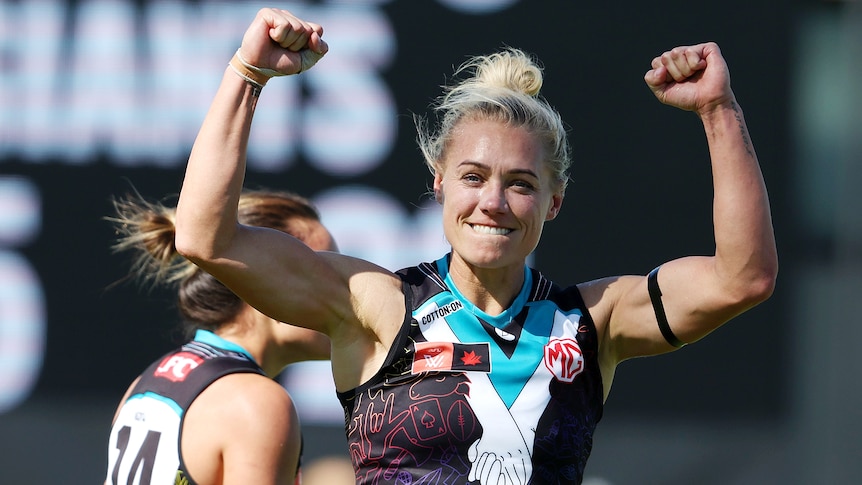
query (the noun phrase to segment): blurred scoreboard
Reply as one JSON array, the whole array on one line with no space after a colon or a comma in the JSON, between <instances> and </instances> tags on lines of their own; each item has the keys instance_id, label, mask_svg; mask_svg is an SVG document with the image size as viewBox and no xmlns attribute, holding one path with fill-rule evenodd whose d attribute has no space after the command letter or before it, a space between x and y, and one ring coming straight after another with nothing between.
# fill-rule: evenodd
<instances>
[{"instance_id":1,"label":"blurred scoreboard","mask_svg":"<svg viewBox=\"0 0 862 485\"><path fill-rule=\"evenodd\" d=\"M610 274L644 273L669 258L712 251L709 172L702 130L694 117L659 105L641 82L653 56L675 45L701 39L718 40L731 63L735 83L762 159L771 160L781 148L781 132L763 128L781 114L782 101L761 78L774 77L781 64L764 66L746 52L751 44L778 53L782 37L769 31L774 22L761 22L757 32L738 28L737 17L766 19L770 11L739 13L718 0L702 3L697 22L679 22L633 0L625 9L557 0L395 0L278 2L61 0L0 1L0 415L33 400L85 395L115 400L143 367L181 340L173 294L161 289L140 288L128 280L129 256L111 254L114 233L103 218L111 213L110 198L136 190L149 199L174 198L179 190L188 154L223 72L259 7L276 6L323 25L331 52L312 70L300 76L272 80L262 93L252 131L246 186L292 190L312 198L343 251L393 269L438 258L446 251L437 204L427 195L431 179L415 143L414 114L424 114L452 71L468 57L510 45L538 55L546 69L544 95L558 108L570 128L575 158L572 181L561 216L546 226L545 235L531 262L562 286ZM756 382L744 360L728 359L726 349L761 360L762 376L780 365L780 349L757 349L758 335L774 337L773 326L733 324L669 362L660 358L620 373L615 391L622 410L650 412L642 393L655 391L657 409L680 397L674 385L694 366L710 385L684 397L696 409L756 415L769 414L779 405L780 382ZM318 385L327 368L315 365L287 371L284 384L307 391L299 399L312 409L324 401L330 410L318 419L340 423L341 415L330 387ZM677 160L655 152L655 140L673 133ZM740 402L723 395L728 386L738 389L753 401ZM744 318L770 320L776 305ZM679 12L689 3L675 0L663 8Z\"/></svg>"}]
</instances>

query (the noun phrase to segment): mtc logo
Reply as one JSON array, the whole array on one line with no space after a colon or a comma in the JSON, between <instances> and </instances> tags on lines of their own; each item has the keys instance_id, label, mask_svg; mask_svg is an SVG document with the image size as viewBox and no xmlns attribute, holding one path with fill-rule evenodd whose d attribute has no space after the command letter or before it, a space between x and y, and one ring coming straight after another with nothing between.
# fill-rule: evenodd
<instances>
[{"instance_id":1,"label":"mtc logo","mask_svg":"<svg viewBox=\"0 0 862 485\"><path fill-rule=\"evenodd\" d=\"M194 369L203 362L203 359L196 355L186 352L180 352L167 357L163 360L155 371L154 376L168 379L174 382L183 381L188 375Z\"/></svg>"}]
</instances>

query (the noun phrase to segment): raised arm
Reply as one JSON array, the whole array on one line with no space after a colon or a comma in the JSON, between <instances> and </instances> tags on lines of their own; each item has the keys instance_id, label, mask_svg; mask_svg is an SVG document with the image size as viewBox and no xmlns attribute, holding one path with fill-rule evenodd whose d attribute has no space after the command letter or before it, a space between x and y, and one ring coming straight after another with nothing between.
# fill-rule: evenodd
<instances>
[{"instance_id":1,"label":"raised arm","mask_svg":"<svg viewBox=\"0 0 862 485\"><path fill-rule=\"evenodd\" d=\"M378 370L404 317L405 307L399 279L392 273L369 262L335 253L316 253L298 240L280 231L240 225L237 219L237 207L243 184L247 145L257 98L270 76L298 74L309 69L328 51L320 26L303 21L284 10L266 8L260 11L244 35L241 47L227 69L192 149L177 207L175 244L178 252L217 278L253 307L275 319L326 333L331 339L333 375L338 389L350 389L365 381Z\"/></svg>"},{"instance_id":2,"label":"raised arm","mask_svg":"<svg viewBox=\"0 0 862 485\"><path fill-rule=\"evenodd\" d=\"M334 309L322 301L320 286L326 285L329 295L337 291L336 277L323 259L297 240L279 231L241 226L237 221L237 207L243 184L248 140L256 105L262 86L271 76L296 74L313 66L327 51L320 26L303 21L283 10L266 8L260 10L244 35L240 49L225 71L220 85L193 146L177 206L175 242L178 252L218 278L249 303L277 319L317 329L328 319L318 317ZM318 274L319 278L290 278L297 274Z\"/></svg>"},{"instance_id":3,"label":"raised arm","mask_svg":"<svg viewBox=\"0 0 862 485\"><path fill-rule=\"evenodd\" d=\"M777 255L766 188L742 112L731 89L728 68L718 46L712 42L693 46L678 47L654 59L644 78L648 86L661 102L684 110L695 111L703 123L711 157L714 191L713 212L715 255L680 258L663 264L657 274L658 287L662 296L658 298L666 316L667 327L680 342L691 343L705 336L727 321L768 298L772 294L777 274ZM586 297L595 304L604 330L603 350L607 353L603 365L612 366L624 359L665 352L675 349L659 329L654 299L650 298L646 277L629 276L592 282L583 286Z\"/></svg>"}]
</instances>

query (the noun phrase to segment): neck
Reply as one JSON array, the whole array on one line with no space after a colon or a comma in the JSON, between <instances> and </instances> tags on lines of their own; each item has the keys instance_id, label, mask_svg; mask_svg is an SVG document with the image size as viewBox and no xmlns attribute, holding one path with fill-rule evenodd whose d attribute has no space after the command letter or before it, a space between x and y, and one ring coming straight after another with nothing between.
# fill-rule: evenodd
<instances>
[{"instance_id":1,"label":"neck","mask_svg":"<svg viewBox=\"0 0 862 485\"><path fill-rule=\"evenodd\" d=\"M275 377L283 368L287 364L280 348L276 344L268 321L265 321L263 315L252 310L248 306L249 311L241 312L235 320L224 325L215 332L219 337L241 346L248 352L261 367L268 377Z\"/></svg>"},{"instance_id":2,"label":"neck","mask_svg":"<svg viewBox=\"0 0 862 485\"><path fill-rule=\"evenodd\" d=\"M484 312L490 315L498 315L507 309L512 303L520 291L524 282L524 265L514 265L501 268L481 268L470 265L453 254L449 267L449 273L451 279L463 296Z\"/></svg>"}]
</instances>

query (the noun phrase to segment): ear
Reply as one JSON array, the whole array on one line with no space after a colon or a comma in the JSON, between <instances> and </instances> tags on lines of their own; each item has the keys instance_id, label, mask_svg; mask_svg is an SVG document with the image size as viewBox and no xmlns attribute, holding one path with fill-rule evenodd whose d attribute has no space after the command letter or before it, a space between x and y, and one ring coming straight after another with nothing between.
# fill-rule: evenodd
<instances>
[{"instance_id":1,"label":"ear","mask_svg":"<svg viewBox=\"0 0 862 485\"><path fill-rule=\"evenodd\" d=\"M550 206L546 215L546 222L555 219L560 212L563 200L563 194L557 193L552 196L552 202Z\"/></svg>"},{"instance_id":2,"label":"ear","mask_svg":"<svg viewBox=\"0 0 862 485\"><path fill-rule=\"evenodd\" d=\"M435 172L433 184L433 188L435 199L437 202L442 204L443 200L443 191L442 182L443 184L442 176L439 172Z\"/></svg>"}]
</instances>

